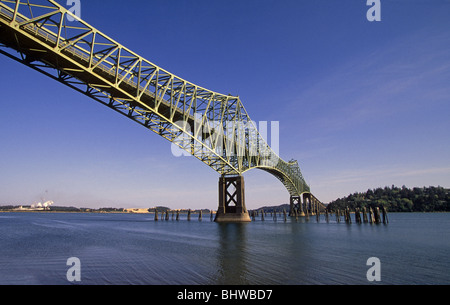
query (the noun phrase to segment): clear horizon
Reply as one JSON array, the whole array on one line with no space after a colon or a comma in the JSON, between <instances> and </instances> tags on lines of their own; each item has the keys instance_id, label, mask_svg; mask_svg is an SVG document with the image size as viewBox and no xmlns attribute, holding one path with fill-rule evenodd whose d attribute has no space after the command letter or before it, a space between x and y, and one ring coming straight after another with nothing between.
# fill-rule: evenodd
<instances>
[{"instance_id":1,"label":"clear horizon","mask_svg":"<svg viewBox=\"0 0 450 305\"><path fill-rule=\"evenodd\" d=\"M324 203L358 192L391 185L412 187L435 186L450 187L450 85L450 34L450 1L403 1L381 0L381 21L368 22L366 1L233 0L229 1L134 1L126 6L120 1L81 0L81 18L115 40L164 69L200 86L226 94L239 95L253 121L278 121L280 129L280 157L285 160L296 159L313 194ZM165 206L173 208L217 209L219 175L193 157L175 157L171 151L171 143L89 98L5 56L0 56L0 88L2 92L0 118L0 204L29 205L44 200L53 200L55 206L138 208ZM263 171L252 170L244 174L247 209L289 203L289 193L276 178Z\"/></svg>"}]
</instances>

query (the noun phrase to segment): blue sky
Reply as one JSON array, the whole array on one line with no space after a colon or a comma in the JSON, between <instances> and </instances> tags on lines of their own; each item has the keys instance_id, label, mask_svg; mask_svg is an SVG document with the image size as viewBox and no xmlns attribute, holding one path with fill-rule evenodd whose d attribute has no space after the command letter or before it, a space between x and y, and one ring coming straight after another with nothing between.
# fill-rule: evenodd
<instances>
[{"instance_id":1,"label":"blue sky","mask_svg":"<svg viewBox=\"0 0 450 305\"><path fill-rule=\"evenodd\" d=\"M366 0L276 0L226 0L119 1L81 0L82 18L114 39L163 68L200 86L226 94L239 95L253 121L280 121L280 155L284 160L297 159L314 195L325 202L359 191L392 185L413 187L435 185L450 187L450 17L450 0L381 0L381 22L368 22ZM217 192L218 174L194 158L172 156L169 142L94 101L4 56L0 56L0 204L31 204L42 199L54 200L56 205L86 207L149 207L161 205L177 208L217 208ZM262 171L254 170L245 174L247 208L254 208L265 205L278 205L289 201L288 193L277 179Z\"/></svg>"}]
</instances>

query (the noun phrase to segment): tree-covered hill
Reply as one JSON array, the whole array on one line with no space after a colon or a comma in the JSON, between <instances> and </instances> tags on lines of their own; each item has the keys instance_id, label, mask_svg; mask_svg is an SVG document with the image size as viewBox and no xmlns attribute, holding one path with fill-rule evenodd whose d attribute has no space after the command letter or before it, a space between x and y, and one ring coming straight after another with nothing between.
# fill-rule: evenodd
<instances>
[{"instance_id":1,"label":"tree-covered hill","mask_svg":"<svg viewBox=\"0 0 450 305\"><path fill-rule=\"evenodd\" d=\"M391 188L387 187L374 189L374 190L369 189L367 192L350 194L349 196L332 201L328 206L329 210L343 209L348 206L352 211L357 207L377 207L384 206L391 212L430 212L445 211L450 212L450 190L439 186L437 187L432 186L428 187L415 187L411 189L404 186L400 188L393 185Z\"/></svg>"}]
</instances>

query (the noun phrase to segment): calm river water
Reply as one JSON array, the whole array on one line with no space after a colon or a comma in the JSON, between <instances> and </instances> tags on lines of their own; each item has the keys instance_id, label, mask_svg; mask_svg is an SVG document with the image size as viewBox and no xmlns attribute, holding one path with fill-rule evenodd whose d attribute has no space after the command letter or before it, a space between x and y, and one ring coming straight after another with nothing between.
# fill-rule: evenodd
<instances>
[{"instance_id":1,"label":"calm river water","mask_svg":"<svg viewBox=\"0 0 450 305\"><path fill-rule=\"evenodd\" d=\"M283 221L280 217L274 222L270 217L247 224L217 224L204 217L202 221L182 219L178 221L154 221L151 214L5 213L0 213L0 284L71 284L65 275L70 267L66 264L69 257L77 257L80 261L81 284L250 284L375 284L368 281L366 275L371 265L366 265L368 258L377 257L380 261L380 284L450 284L450 213L390 213L388 225L354 224L336 223L333 216L327 224L323 217L318 223L313 216L308 222L303 219Z\"/></svg>"}]
</instances>

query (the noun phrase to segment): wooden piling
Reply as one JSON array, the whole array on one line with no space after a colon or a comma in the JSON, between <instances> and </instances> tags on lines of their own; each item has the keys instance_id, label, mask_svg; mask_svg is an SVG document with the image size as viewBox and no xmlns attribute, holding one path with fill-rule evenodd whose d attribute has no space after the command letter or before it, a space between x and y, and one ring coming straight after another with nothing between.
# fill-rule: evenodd
<instances>
[{"instance_id":1,"label":"wooden piling","mask_svg":"<svg viewBox=\"0 0 450 305\"><path fill-rule=\"evenodd\" d=\"M287 214L285 209L283 209L283 214L285 223L287 220Z\"/></svg>"},{"instance_id":2,"label":"wooden piling","mask_svg":"<svg viewBox=\"0 0 450 305\"><path fill-rule=\"evenodd\" d=\"M383 205L382 207L383 223L385 224L389 223L387 214L387 210Z\"/></svg>"},{"instance_id":3,"label":"wooden piling","mask_svg":"<svg viewBox=\"0 0 450 305\"><path fill-rule=\"evenodd\" d=\"M188 212L187 216L187 220L190 221L191 219L191 209L189 209Z\"/></svg>"},{"instance_id":4,"label":"wooden piling","mask_svg":"<svg viewBox=\"0 0 450 305\"><path fill-rule=\"evenodd\" d=\"M375 223L374 214L373 215L373 210L370 206L369 211L369 221L371 224Z\"/></svg>"},{"instance_id":5,"label":"wooden piling","mask_svg":"<svg viewBox=\"0 0 450 305\"><path fill-rule=\"evenodd\" d=\"M179 217L180 215L179 211L177 211L176 216L176 221L179 221Z\"/></svg>"},{"instance_id":6,"label":"wooden piling","mask_svg":"<svg viewBox=\"0 0 450 305\"><path fill-rule=\"evenodd\" d=\"M381 222L379 207L376 207L375 212L375 220L376 224L382 223Z\"/></svg>"},{"instance_id":7,"label":"wooden piling","mask_svg":"<svg viewBox=\"0 0 450 305\"><path fill-rule=\"evenodd\" d=\"M261 221L264 221L265 214L264 210L262 210L261 215Z\"/></svg>"},{"instance_id":8,"label":"wooden piling","mask_svg":"<svg viewBox=\"0 0 450 305\"><path fill-rule=\"evenodd\" d=\"M338 208L336 211L336 222L339 223L340 223L340 212Z\"/></svg>"},{"instance_id":9,"label":"wooden piling","mask_svg":"<svg viewBox=\"0 0 450 305\"><path fill-rule=\"evenodd\" d=\"M364 223L368 223L368 221L366 207L363 207L363 221Z\"/></svg>"},{"instance_id":10,"label":"wooden piling","mask_svg":"<svg viewBox=\"0 0 450 305\"><path fill-rule=\"evenodd\" d=\"M351 224L352 222L351 223L350 211L348 207L348 205L345 210L345 219L346 223Z\"/></svg>"},{"instance_id":11,"label":"wooden piling","mask_svg":"<svg viewBox=\"0 0 450 305\"><path fill-rule=\"evenodd\" d=\"M361 223L361 219L360 210L357 206L357 208L355 208L355 223L361 224L359 223Z\"/></svg>"},{"instance_id":12,"label":"wooden piling","mask_svg":"<svg viewBox=\"0 0 450 305\"><path fill-rule=\"evenodd\" d=\"M165 220L168 221L169 219L169 212L167 209L165 215Z\"/></svg>"},{"instance_id":13,"label":"wooden piling","mask_svg":"<svg viewBox=\"0 0 450 305\"><path fill-rule=\"evenodd\" d=\"M328 209L325 209L325 214L326 222L329 223L329 214Z\"/></svg>"},{"instance_id":14,"label":"wooden piling","mask_svg":"<svg viewBox=\"0 0 450 305\"><path fill-rule=\"evenodd\" d=\"M156 208L155 211L155 215L154 220L157 221L158 221L158 212Z\"/></svg>"},{"instance_id":15,"label":"wooden piling","mask_svg":"<svg viewBox=\"0 0 450 305\"><path fill-rule=\"evenodd\" d=\"M202 221L202 210L200 210L198 220L201 221Z\"/></svg>"}]
</instances>

